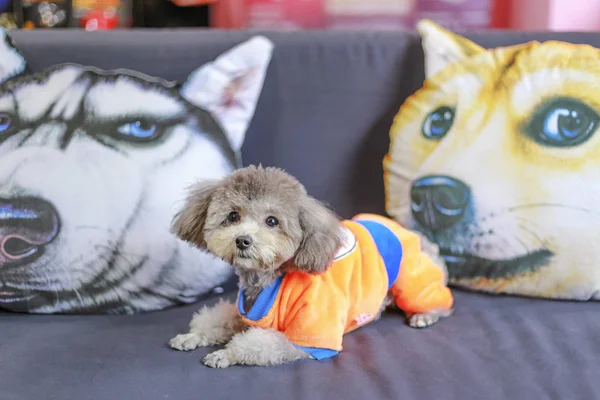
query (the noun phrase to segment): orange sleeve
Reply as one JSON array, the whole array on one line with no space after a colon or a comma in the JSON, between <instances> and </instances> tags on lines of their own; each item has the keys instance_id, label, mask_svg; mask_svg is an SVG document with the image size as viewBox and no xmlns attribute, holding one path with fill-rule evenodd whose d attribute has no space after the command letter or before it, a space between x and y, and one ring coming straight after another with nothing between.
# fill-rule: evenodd
<instances>
[{"instance_id":1,"label":"orange sleeve","mask_svg":"<svg viewBox=\"0 0 600 400\"><path fill-rule=\"evenodd\" d=\"M300 298L301 304L296 304L294 308L286 318L284 332L288 339L298 347L306 351L315 358L319 359L332 357L341 351L349 304L349 300L337 290L333 290L325 279L307 289Z\"/></svg>"}]
</instances>

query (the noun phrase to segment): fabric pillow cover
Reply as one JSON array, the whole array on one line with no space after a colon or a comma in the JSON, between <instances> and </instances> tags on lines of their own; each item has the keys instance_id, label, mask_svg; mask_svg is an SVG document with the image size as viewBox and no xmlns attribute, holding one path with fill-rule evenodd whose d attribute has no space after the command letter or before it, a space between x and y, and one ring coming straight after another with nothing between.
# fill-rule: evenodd
<instances>
[{"instance_id":1,"label":"fabric pillow cover","mask_svg":"<svg viewBox=\"0 0 600 400\"><path fill-rule=\"evenodd\" d=\"M387 212L402 224L420 231L438 245L448 265L450 282L457 286L497 293L506 293L549 298L587 300L600 298L600 247L596 245L598 231L596 223L600 214L600 169L596 163L600 139L598 132L600 125L600 50L590 46L551 41L542 43L536 42L488 50L429 21L421 21L418 26L425 54L426 78L424 85L403 104L396 117L390 135L390 149L384 160Z\"/></svg>"},{"instance_id":2,"label":"fabric pillow cover","mask_svg":"<svg viewBox=\"0 0 600 400\"><path fill-rule=\"evenodd\" d=\"M233 48L212 62L198 68L181 84L150 77L133 71L107 71L71 64L54 66L35 74L28 74L25 61L6 32L1 31L0 59L0 308L20 312L43 313L130 313L154 310L193 301L225 281L231 275L231 266L178 240L169 232L171 219L185 197L185 188L199 179L221 178L240 165L239 152L261 91L273 46L265 37L255 37Z\"/></svg>"}]
</instances>

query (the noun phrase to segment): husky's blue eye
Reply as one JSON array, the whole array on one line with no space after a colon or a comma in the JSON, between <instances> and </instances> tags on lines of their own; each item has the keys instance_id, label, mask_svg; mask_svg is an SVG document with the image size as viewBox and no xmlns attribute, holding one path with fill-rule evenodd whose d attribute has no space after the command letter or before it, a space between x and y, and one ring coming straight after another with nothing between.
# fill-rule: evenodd
<instances>
[{"instance_id":1,"label":"husky's blue eye","mask_svg":"<svg viewBox=\"0 0 600 400\"><path fill-rule=\"evenodd\" d=\"M581 102L573 99L558 99L549 103L545 104L535 113L533 118L526 128L528 135L538 142L549 146L562 147L568 147L580 144L590 138L596 129L600 120L600 116L592 108Z\"/></svg>"},{"instance_id":2,"label":"husky's blue eye","mask_svg":"<svg viewBox=\"0 0 600 400\"><path fill-rule=\"evenodd\" d=\"M122 125L117 128L117 130L120 134L132 137L138 139L147 139L152 138L156 133L158 127L154 124L146 123L142 121L134 121L136 122L127 123Z\"/></svg>"},{"instance_id":3,"label":"husky's blue eye","mask_svg":"<svg viewBox=\"0 0 600 400\"><path fill-rule=\"evenodd\" d=\"M442 106L430 113L426 118L422 126L422 134L429 139L438 140L445 136L452 126L455 112L452 108L446 106Z\"/></svg>"},{"instance_id":4,"label":"husky's blue eye","mask_svg":"<svg viewBox=\"0 0 600 400\"><path fill-rule=\"evenodd\" d=\"M12 125L12 119L10 115L5 113L0 113L0 133L1 133L9 129Z\"/></svg>"}]
</instances>

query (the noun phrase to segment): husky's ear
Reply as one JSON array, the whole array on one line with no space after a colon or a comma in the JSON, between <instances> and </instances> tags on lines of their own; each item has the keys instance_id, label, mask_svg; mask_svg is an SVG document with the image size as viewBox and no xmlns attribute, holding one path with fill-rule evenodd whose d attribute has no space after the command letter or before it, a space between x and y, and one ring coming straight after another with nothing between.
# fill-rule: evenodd
<instances>
[{"instance_id":1,"label":"husky's ear","mask_svg":"<svg viewBox=\"0 0 600 400\"><path fill-rule=\"evenodd\" d=\"M234 150L239 151L243 143L247 129L255 111L256 105L262 89L267 69L271 59L273 45L266 37L256 36L221 55L216 60L201 67L192 73L182 87L181 92L182 96L193 104L198 106L212 113L224 130Z\"/></svg>"},{"instance_id":2,"label":"husky's ear","mask_svg":"<svg viewBox=\"0 0 600 400\"><path fill-rule=\"evenodd\" d=\"M17 49L11 37L4 29L0 29L0 83L4 82L9 79L25 71L26 67L26 62L24 58Z\"/></svg>"},{"instance_id":3,"label":"husky's ear","mask_svg":"<svg viewBox=\"0 0 600 400\"><path fill-rule=\"evenodd\" d=\"M460 60L485 51L484 48L465 38L443 28L439 25L429 20L420 20L417 24L417 30L422 40L422 44L425 57L425 74L426 78L430 78L445 67Z\"/></svg>"}]
</instances>

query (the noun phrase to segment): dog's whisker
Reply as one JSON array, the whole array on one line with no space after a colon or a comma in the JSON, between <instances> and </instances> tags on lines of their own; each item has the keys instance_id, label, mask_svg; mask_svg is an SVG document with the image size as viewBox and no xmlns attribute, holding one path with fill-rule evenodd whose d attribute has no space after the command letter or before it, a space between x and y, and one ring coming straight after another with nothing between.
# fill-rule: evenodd
<instances>
[{"instance_id":1,"label":"dog's whisker","mask_svg":"<svg viewBox=\"0 0 600 400\"><path fill-rule=\"evenodd\" d=\"M75 293L81 305L85 305L83 299L81 295L77 289L78 288L73 288L73 290Z\"/></svg>"},{"instance_id":2,"label":"dog's whisker","mask_svg":"<svg viewBox=\"0 0 600 400\"><path fill-rule=\"evenodd\" d=\"M539 245L543 247L545 246L545 242L536 231L543 231L544 228L540 226L538 222L534 219L531 219L521 215L515 215L511 217L517 222L517 227L522 230L528 233L537 241Z\"/></svg>"},{"instance_id":3,"label":"dog's whisker","mask_svg":"<svg viewBox=\"0 0 600 400\"><path fill-rule=\"evenodd\" d=\"M123 260L127 262L129 262L127 258L124 257L142 257L146 254L140 253L135 253L119 250L114 253L115 258L119 257ZM94 246L95 249L102 250L108 250L112 252L116 245L116 243L114 242L110 242L106 244L98 244ZM130 262L130 265L134 264Z\"/></svg>"},{"instance_id":4,"label":"dog's whisker","mask_svg":"<svg viewBox=\"0 0 600 400\"><path fill-rule=\"evenodd\" d=\"M574 206L566 204L554 203L533 203L529 204L524 204L507 208L505 212L514 212L520 210L526 209L541 208L559 208L582 213L600 216L600 212L593 210L588 209L578 206Z\"/></svg>"},{"instance_id":5,"label":"dog's whisker","mask_svg":"<svg viewBox=\"0 0 600 400\"><path fill-rule=\"evenodd\" d=\"M496 242L500 242L504 244L505 245L495 246L495 249L500 251L504 258L508 258L512 255L506 250L512 248L512 244L510 240L505 236L507 235L502 235L495 233L493 235L495 243ZM512 235L510 239L513 239Z\"/></svg>"},{"instance_id":6,"label":"dog's whisker","mask_svg":"<svg viewBox=\"0 0 600 400\"><path fill-rule=\"evenodd\" d=\"M114 234L114 232L111 228L107 228L89 225L79 225L72 228L77 231L84 230L88 230L105 231L105 232L110 234Z\"/></svg>"},{"instance_id":7,"label":"dog's whisker","mask_svg":"<svg viewBox=\"0 0 600 400\"><path fill-rule=\"evenodd\" d=\"M59 267L67 274L71 274L73 270L74 270L73 265L78 261L83 263L83 255L81 255L76 261L68 266L63 265L65 264L59 263ZM75 285L71 289L76 295L80 304L85 306L85 303L79 291ZM57 299L57 300L55 304L55 308L58 304L59 300L58 301L59 296L58 292L56 293Z\"/></svg>"},{"instance_id":8,"label":"dog's whisker","mask_svg":"<svg viewBox=\"0 0 600 400\"><path fill-rule=\"evenodd\" d=\"M55 299L54 306L55 307L57 307L60 301L60 295L58 289L54 288Z\"/></svg>"},{"instance_id":9,"label":"dog's whisker","mask_svg":"<svg viewBox=\"0 0 600 400\"><path fill-rule=\"evenodd\" d=\"M478 228L480 225L482 220L487 220L496 219L504 216L509 213L515 213L521 210L544 207L549 208L559 208L592 215L600 217L600 212L588 209L582 207L565 204L555 203L532 203L528 204L523 204L490 211L485 214L479 215L479 218L468 221L463 221L462 229L472 231L473 228ZM537 225L534 220L525 219L523 216L517 215L515 217L530 225ZM431 232L422 232L431 239L436 236ZM540 242L544 242L541 239Z\"/></svg>"},{"instance_id":10,"label":"dog's whisker","mask_svg":"<svg viewBox=\"0 0 600 400\"><path fill-rule=\"evenodd\" d=\"M523 239L518 236L520 235L512 235L511 238L513 240L521 245L523 249L523 254L529 254L531 251L530 247ZM504 248L511 248L511 243L507 240L505 240L505 244L508 245ZM506 251L504 253L507 257L512 255L509 254L508 255Z\"/></svg>"},{"instance_id":11,"label":"dog's whisker","mask_svg":"<svg viewBox=\"0 0 600 400\"><path fill-rule=\"evenodd\" d=\"M536 233L523 224L518 224L518 228L523 231L530 235L537 243L539 248L545 248L547 247L543 239Z\"/></svg>"},{"instance_id":12,"label":"dog's whisker","mask_svg":"<svg viewBox=\"0 0 600 400\"><path fill-rule=\"evenodd\" d=\"M99 268L94 266L94 270L102 271L102 273L94 278L95 279L102 277L101 281L104 282L105 280L105 276L111 272L109 268L111 263L115 263L118 258L120 258L127 264L126 268L120 269L120 272L122 272L121 276L126 275L133 264L129 262L129 260L121 256L118 251L113 253L108 254L100 253L95 256L96 260L81 261L83 265L91 265L95 262L99 262L102 264ZM109 246L105 249L112 250Z\"/></svg>"},{"instance_id":13,"label":"dog's whisker","mask_svg":"<svg viewBox=\"0 0 600 400\"><path fill-rule=\"evenodd\" d=\"M546 242L536 231L531 228L532 227L539 229L541 229L537 223L527 218L522 217L518 217L515 219L519 222L518 227L522 230L528 233L536 240L540 247L546 248Z\"/></svg>"}]
</instances>

